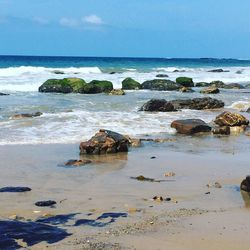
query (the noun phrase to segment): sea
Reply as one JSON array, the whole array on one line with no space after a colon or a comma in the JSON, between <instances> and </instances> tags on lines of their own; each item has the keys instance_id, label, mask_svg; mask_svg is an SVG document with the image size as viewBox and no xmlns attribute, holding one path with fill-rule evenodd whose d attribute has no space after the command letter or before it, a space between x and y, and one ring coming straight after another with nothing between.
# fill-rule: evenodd
<instances>
[{"instance_id":1,"label":"sea","mask_svg":"<svg viewBox=\"0 0 250 250\"><path fill-rule=\"evenodd\" d=\"M148 136L160 138L175 135L175 130L169 126L174 119L199 118L209 123L222 111L206 111L184 110L180 112L162 113L149 113L137 111L143 104L152 98L162 98L167 100L205 97L200 92L200 88L194 88L195 93L181 93L177 91L157 91L141 90L127 91L125 96L112 96L104 94L85 95L79 94L38 93L38 88L48 79L59 79L67 77L79 77L88 82L95 79L100 80L108 80L112 82L115 88L121 88L121 83L126 77L131 77L141 83L147 80L155 79L157 74L168 74L168 79L173 80L181 76L192 77L194 82L208 82L220 80L226 83L238 83L245 85L250 84L250 60L202 58L198 59L146 58L112 58L90 57L62 57L18 56L0 56L0 92L10 94L5 96L0 96L0 145L45 144L51 144L60 143L64 144L75 143L88 139L101 128L107 129L139 138ZM233 90L223 89L216 95L209 95L225 102L225 108L238 112L245 112L250 106L250 89ZM43 113L40 117L21 119L16 120L10 118L15 114L39 112ZM226 72L207 72L214 69L222 69ZM64 74L55 74L59 71Z\"/></svg>"}]
</instances>

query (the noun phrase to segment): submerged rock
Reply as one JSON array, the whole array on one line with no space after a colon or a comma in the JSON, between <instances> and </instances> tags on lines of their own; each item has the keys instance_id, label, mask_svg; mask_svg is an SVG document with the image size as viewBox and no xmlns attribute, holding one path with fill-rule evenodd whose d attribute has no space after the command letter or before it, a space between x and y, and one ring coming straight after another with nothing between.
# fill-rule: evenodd
<instances>
[{"instance_id":1,"label":"submerged rock","mask_svg":"<svg viewBox=\"0 0 250 250\"><path fill-rule=\"evenodd\" d=\"M247 125L249 124L249 120L245 117L242 115L235 113L233 113L226 111L221 114L217 116L214 122L218 125L221 126L230 126L228 127L237 126Z\"/></svg>"},{"instance_id":2,"label":"submerged rock","mask_svg":"<svg viewBox=\"0 0 250 250\"><path fill-rule=\"evenodd\" d=\"M141 89L141 84L133 79L129 77L125 79L122 82L122 89L127 90L132 90Z\"/></svg>"},{"instance_id":3,"label":"submerged rock","mask_svg":"<svg viewBox=\"0 0 250 250\"><path fill-rule=\"evenodd\" d=\"M176 83L177 83L185 87L194 87L193 79L188 77L180 77L176 78Z\"/></svg>"},{"instance_id":4,"label":"submerged rock","mask_svg":"<svg viewBox=\"0 0 250 250\"><path fill-rule=\"evenodd\" d=\"M14 115L9 118L15 120L18 119L29 118L38 117L42 115L44 113L38 112L29 114L27 113Z\"/></svg>"},{"instance_id":5,"label":"submerged rock","mask_svg":"<svg viewBox=\"0 0 250 250\"><path fill-rule=\"evenodd\" d=\"M194 91L192 88L188 87L183 87L179 89L180 92L187 93L193 93Z\"/></svg>"},{"instance_id":6,"label":"submerged rock","mask_svg":"<svg viewBox=\"0 0 250 250\"><path fill-rule=\"evenodd\" d=\"M212 86L214 86L218 88L224 88L225 84L224 82L220 81L213 81L209 84Z\"/></svg>"},{"instance_id":7,"label":"submerged rock","mask_svg":"<svg viewBox=\"0 0 250 250\"><path fill-rule=\"evenodd\" d=\"M159 78L165 78L170 77L166 74L157 74L156 77Z\"/></svg>"},{"instance_id":8,"label":"submerged rock","mask_svg":"<svg viewBox=\"0 0 250 250\"><path fill-rule=\"evenodd\" d=\"M121 89L114 89L108 94L111 95L125 95L125 91Z\"/></svg>"},{"instance_id":9,"label":"submerged rock","mask_svg":"<svg viewBox=\"0 0 250 250\"><path fill-rule=\"evenodd\" d=\"M209 87L200 91L200 93L207 94L216 94L220 92L219 88L215 87L216 86L213 86Z\"/></svg>"},{"instance_id":10,"label":"submerged rock","mask_svg":"<svg viewBox=\"0 0 250 250\"><path fill-rule=\"evenodd\" d=\"M140 109L140 111L147 111L154 112L158 111L159 112L169 112L176 111L173 104L169 102L168 102L164 99L151 99L151 100L144 104Z\"/></svg>"},{"instance_id":11,"label":"submerged rock","mask_svg":"<svg viewBox=\"0 0 250 250\"><path fill-rule=\"evenodd\" d=\"M206 123L202 120L198 119L188 119L184 120L176 120L171 123L171 127L176 129L178 133L185 134L189 134L189 135L202 132L209 132L211 131L211 127Z\"/></svg>"},{"instance_id":12,"label":"submerged rock","mask_svg":"<svg viewBox=\"0 0 250 250\"><path fill-rule=\"evenodd\" d=\"M50 200L46 200L48 201L39 201L35 203L36 206L43 207L50 207L57 204L56 201Z\"/></svg>"},{"instance_id":13,"label":"submerged rock","mask_svg":"<svg viewBox=\"0 0 250 250\"><path fill-rule=\"evenodd\" d=\"M180 89L181 85L177 83L170 80L162 79L156 79L152 80L149 80L142 83L142 89L146 89L162 91L171 91Z\"/></svg>"},{"instance_id":14,"label":"submerged rock","mask_svg":"<svg viewBox=\"0 0 250 250\"><path fill-rule=\"evenodd\" d=\"M182 100L176 100L170 101L174 106L176 110L181 109L192 109L197 110L214 109L218 109L224 107L224 102L223 102L219 100L208 97L204 97L206 98L198 98Z\"/></svg>"},{"instance_id":15,"label":"submerged rock","mask_svg":"<svg viewBox=\"0 0 250 250\"><path fill-rule=\"evenodd\" d=\"M59 70L55 70L53 71L52 72L52 73L57 74L65 74L63 71Z\"/></svg>"},{"instance_id":16,"label":"submerged rock","mask_svg":"<svg viewBox=\"0 0 250 250\"><path fill-rule=\"evenodd\" d=\"M216 73L229 72L231 71L228 70L218 69L215 69L207 71L209 72Z\"/></svg>"},{"instance_id":17,"label":"submerged rock","mask_svg":"<svg viewBox=\"0 0 250 250\"><path fill-rule=\"evenodd\" d=\"M66 165L64 166L82 166L92 163L92 161L87 159L82 160L82 159L80 160L70 160L64 164Z\"/></svg>"},{"instance_id":18,"label":"submerged rock","mask_svg":"<svg viewBox=\"0 0 250 250\"><path fill-rule=\"evenodd\" d=\"M209 87L210 85L210 83L204 82L199 82L195 84L195 87Z\"/></svg>"},{"instance_id":19,"label":"submerged rock","mask_svg":"<svg viewBox=\"0 0 250 250\"><path fill-rule=\"evenodd\" d=\"M5 93L0 92L0 96L5 96L10 95Z\"/></svg>"},{"instance_id":20,"label":"submerged rock","mask_svg":"<svg viewBox=\"0 0 250 250\"><path fill-rule=\"evenodd\" d=\"M10 187L6 187L0 188L0 192L11 192L11 193L15 192L19 193L20 192L26 192L31 191L31 188L27 187L14 187L8 186Z\"/></svg>"},{"instance_id":21,"label":"submerged rock","mask_svg":"<svg viewBox=\"0 0 250 250\"><path fill-rule=\"evenodd\" d=\"M111 153L126 152L128 151L129 143L128 139L124 136L118 133L111 131L102 129L97 133L89 140L80 144L80 153L83 154L104 154Z\"/></svg>"}]
</instances>

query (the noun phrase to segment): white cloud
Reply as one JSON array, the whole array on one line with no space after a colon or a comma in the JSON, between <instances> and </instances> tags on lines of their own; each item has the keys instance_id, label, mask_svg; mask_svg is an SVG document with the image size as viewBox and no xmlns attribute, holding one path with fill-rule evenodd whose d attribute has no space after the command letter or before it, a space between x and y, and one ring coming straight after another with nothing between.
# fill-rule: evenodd
<instances>
[{"instance_id":1,"label":"white cloud","mask_svg":"<svg viewBox=\"0 0 250 250\"><path fill-rule=\"evenodd\" d=\"M103 19L102 21L101 17L98 16L93 14L93 15L86 16L82 18L82 21L85 23L97 25L100 25L104 24Z\"/></svg>"},{"instance_id":2,"label":"white cloud","mask_svg":"<svg viewBox=\"0 0 250 250\"><path fill-rule=\"evenodd\" d=\"M50 21L44 18L40 17L35 17L34 16L33 21L43 25L48 24L49 24Z\"/></svg>"},{"instance_id":3,"label":"white cloud","mask_svg":"<svg viewBox=\"0 0 250 250\"><path fill-rule=\"evenodd\" d=\"M77 27L79 24L78 20L76 19L63 17L63 18L60 19L59 22L62 26L71 27Z\"/></svg>"}]
</instances>

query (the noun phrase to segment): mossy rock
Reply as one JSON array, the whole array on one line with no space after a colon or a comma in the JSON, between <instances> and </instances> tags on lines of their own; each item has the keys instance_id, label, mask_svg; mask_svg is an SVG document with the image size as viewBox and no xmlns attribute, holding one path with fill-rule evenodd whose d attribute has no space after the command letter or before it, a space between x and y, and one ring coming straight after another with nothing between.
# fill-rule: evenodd
<instances>
[{"instance_id":1,"label":"mossy rock","mask_svg":"<svg viewBox=\"0 0 250 250\"><path fill-rule=\"evenodd\" d=\"M176 83L177 83L185 87L194 87L193 79L188 77L180 77L176 78Z\"/></svg>"},{"instance_id":2,"label":"mossy rock","mask_svg":"<svg viewBox=\"0 0 250 250\"><path fill-rule=\"evenodd\" d=\"M225 87L225 83L221 81L213 81L209 84L212 86L214 86L218 88L224 88Z\"/></svg>"},{"instance_id":3,"label":"mossy rock","mask_svg":"<svg viewBox=\"0 0 250 250\"><path fill-rule=\"evenodd\" d=\"M141 84L133 79L129 77L125 79L122 82L122 89L127 90L141 89Z\"/></svg>"},{"instance_id":4,"label":"mossy rock","mask_svg":"<svg viewBox=\"0 0 250 250\"><path fill-rule=\"evenodd\" d=\"M113 86L112 82L108 81L93 80L88 84L93 85L94 85L101 88L101 92L105 92L108 93L113 90Z\"/></svg>"},{"instance_id":5,"label":"mossy rock","mask_svg":"<svg viewBox=\"0 0 250 250\"><path fill-rule=\"evenodd\" d=\"M97 85L93 84L89 84L91 83L87 84L86 84L83 89L82 93L85 94L94 94L101 93L103 92L101 87Z\"/></svg>"},{"instance_id":6,"label":"mossy rock","mask_svg":"<svg viewBox=\"0 0 250 250\"><path fill-rule=\"evenodd\" d=\"M79 78L66 78L62 79L50 79L48 80L39 87L39 92L45 92L64 93L69 93L73 92L77 93L81 93L82 90L86 84L87 83L83 80Z\"/></svg>"},{"instance_id":7,"label":"mossy rock","mask_svg":"<svg viewBox=\"0 0 250 250\"><path fill-rule=\"evenodd\" d=\"M142 88L145 89L155 90L162 91L168 91L179 90L181 86L181 85L170 80L160 79L155 79L153 80L149 80L142 83Z\"/></svg>"},{"instance_id":8,"label":"mossy rock","mask_svg":"<svg viewBox=\"0 0 250 250\"><path fill-rule=\"evenodd\" d=\"M199 82L195 84L195 87L209 87L210 85L210 83L206 82Z\"/></svg>"}]
</instances>

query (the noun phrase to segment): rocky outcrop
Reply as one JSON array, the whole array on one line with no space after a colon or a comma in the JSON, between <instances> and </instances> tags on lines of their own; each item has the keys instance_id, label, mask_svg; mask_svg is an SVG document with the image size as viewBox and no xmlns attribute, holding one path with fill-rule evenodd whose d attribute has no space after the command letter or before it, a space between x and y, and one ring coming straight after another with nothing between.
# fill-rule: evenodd
<instances>
[{"instance_id":1,"label":"rocky outcrop","mask_svg":"<svg viewBox=\"0 0 250 250\"><path fill-rule=\"evenodd\" d=\"M102 129L97 133L89 140L80 144L80 153L83 154L95 154L99 155L102 154L115 153L122 152L126 152L128 151L129 143L128 139L124 136L118 133L107 130Z\"/></svg>"},{"instance_id":2,"label":"rocky outcrop","mask_svg":"<svg viewBox=\"0 0 250 250\"><path fill-rule=\"evenodd\" d=\"M35 113L30 113L32 114L27 113L14 115L10 117L10 119L17 120L17 119L30 118L41 116L42 114L41 112L37 112Z\"/></svg>"},{"instance_id":3,"label":"rocky outcrop","mask_svg":"<svg viewBox=\"0 0 250 250\"><path fill-rule=\"evenodd\" d=\"M125 91L121 89L114 89L108 94L111 95L125 95Z\"/></svg>"},{"instance_id":4,"label":"rocky outcrop","mask_svg":"<svg viewBox=\"0 0 250 250\"><path fill-rule=\"evenodd\" d=\"M156 79L152 80L149 80L142 83L142 89L146 89L162 91L168 91L179 90L181 86L181 85L172 81L163 79Z\"/></svg>"},{"instance_id":5,"label":"rocky outcrop","mask_svg":"<svg viewBox=\"0 0 250 250\"><path fill-rule=\"evenodd\" d=\"M169 112L176 111L176 110L171 102L168 102L164 99L151 99L151 100L144 104L140 109L140 111L158 112Z\"/></svg>"},{"instance_id":6,"label":"rocky outcrop","mask_svg":"<svg viewBox=\"0 0 250 250\"><path fill-rule=\"evenodd\" d=\"M170 101L174 106L174 108L178 110L181 109L192 109L197 110L214 109L218 109L224 107L224 102L223 102L219 100L208 97L204 98L198 98L182 100L176 100Z\"/></svg>"},{"instance_id":7,"label":"rocky outcrop","mask_svg":"<svg viewBox=\"0 0 250 250\"><path fill-rule=\"evenodd\" d=\"M113 86L112 82L104 80L103 81L101 80L93 80L89 83L87 84L89 85L96 86L101 89L101 92L105 92L108 93L113 90Z\"/></svg>"},{"instance_id":8,"label":"rocky outcrop","mask_svg":"<svg viewBox=\"0 0 250 250\"><path fill-rule=\"evenodd\" d=\"M220 92L219 88L215 87L216 86L213 86L209 87L200 91L200 93L205 94L216 94Z\"/></svg>"},{"instance_id":9,"label":"rocky outcrop","mask_svg":"<svg viewBox=\"0 0 250 250\"><path fill-rule=\"evenodd\" d=\"M166 74L157 74L156 77L159 78L167 78L170 77Z\"/></svg>"},{"instance_id":10,"label":"rocky outcrop","mask_svg":"<svg viewBox=\"0 0 250 250\"><path fill-rule=\"evenodd\" d=\"M190 135L192 134L204 132L209 132L211 131L211 127L206 123L202 120L198 119L186 119L184 120L176 120L171 123L171 127L176 129L178 133Z\"/></svg>"},{"instance_id":11,"label":"rocky outcrop","mask_svg":"<svg viewBox=\"0 0 250 250\"><path fill-rule=\"evenodd\" d=\"M177 83L185 87L194 87L193 79L188 77L180 77L176 78L176 83Z\"/></svg>"},{"instance_id":12,"label":"rocky outcrop","mask_svg":"<svg viewBox=\"0 0 250 250\"><path fill-rule=\"evenodd\" d=\"M191 88L187 87L181 87L179 90L180 92L185 93L192 93L195 91Z\"/></svg>"},{"instance_id":13,"label":"rocky outcrop","mask_svg":"<svg viewBox=\"0 0 250 250\"><path fill-rule=\"evenodd\" d=\"M221 114L217 116L214 122L218 125L221 126L227 126L231 127L236 126L245 126L249 124L249 120L245 117L242 115L235 113L231 113L226 111Z\"/></svg>"},{"instance_id":14,"label":"rocky outcrop","mask_svg":"<svg viewBox=\"0 0 250 250\"><path fill-rule=\"evenodd\" d=\"M122 89L127 90L132 90L141 89L141 84L133 79L129 77L125 79L122 82Z\"/></svg>"}]
</instances>

